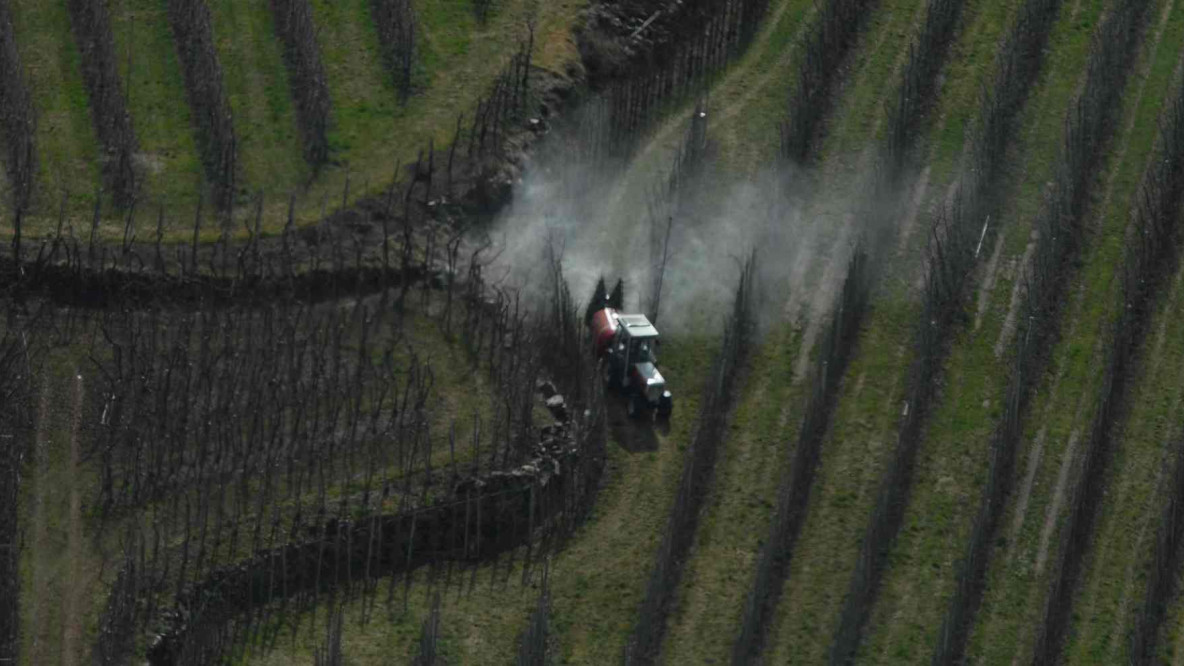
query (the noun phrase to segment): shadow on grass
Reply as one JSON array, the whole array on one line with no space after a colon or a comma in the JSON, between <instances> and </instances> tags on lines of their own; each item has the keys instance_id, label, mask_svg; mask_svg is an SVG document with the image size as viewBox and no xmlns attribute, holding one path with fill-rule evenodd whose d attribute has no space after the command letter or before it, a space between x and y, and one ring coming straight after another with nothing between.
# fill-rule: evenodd
<instances>
[{"instance_id":1,"label":"shadow on grass","mask_svg":"<svg viewBox=\"0 0 1184 666\"><path fill-rule=\"evenodd\" d=\"M669 421L659 418L651 411L638 418L630 418L627 413L627 398L615 392L611 392L606 397L605 404L611 436L621 448L632 454L657 451L659 444L657 433L660 432L664 435L669 432Z\"/></svg>"}]
</instances>

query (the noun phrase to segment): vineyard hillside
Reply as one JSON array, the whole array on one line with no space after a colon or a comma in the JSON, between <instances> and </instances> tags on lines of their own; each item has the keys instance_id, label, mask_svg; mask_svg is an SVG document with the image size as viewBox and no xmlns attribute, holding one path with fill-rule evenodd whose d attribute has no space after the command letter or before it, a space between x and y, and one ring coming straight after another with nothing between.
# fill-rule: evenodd
<instances>
[{"instance_id":1,"label":"vineyard hillside","mask_svg":"<svg viewBox=\"0 0 1184 666\"><path fill-rule=\"evenodd\" d=\"M0 0L0 664L209 665L521 664L1140 665L1184 663L1184 271L1184 6L1173 0Z\"/></svg>"}]
</instances>

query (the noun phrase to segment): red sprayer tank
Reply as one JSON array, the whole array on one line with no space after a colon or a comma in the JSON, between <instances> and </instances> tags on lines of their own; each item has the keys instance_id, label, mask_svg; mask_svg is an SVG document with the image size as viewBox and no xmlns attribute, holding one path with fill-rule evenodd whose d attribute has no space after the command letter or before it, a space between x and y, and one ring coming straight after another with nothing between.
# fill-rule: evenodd
<instances>
[{"instance_id":1,"label":"red sprayer tank","mask_svg":"<svg viewBox=\"0 0 1184 666\"><path fill-rule=\"evenodd\" d=\"M602 354L611 342L617 331L619 325L616 310L612 308L604 308L594 313L590 323L596 353L598 356Z\"/></svg>"}]
</instances>

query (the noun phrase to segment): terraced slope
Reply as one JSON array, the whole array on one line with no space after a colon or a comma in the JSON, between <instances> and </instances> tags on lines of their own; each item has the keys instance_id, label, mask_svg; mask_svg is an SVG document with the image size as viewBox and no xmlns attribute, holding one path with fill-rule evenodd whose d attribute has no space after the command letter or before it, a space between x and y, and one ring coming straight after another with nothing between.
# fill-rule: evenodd
<instances>
[{"instance_id":1,"label":"terraced slope","mask_svg":"<svg viewBox=\"0 0 1184 666\"><path fill-rule=\"evenodd\" d=\"M535 24L536 64L562 75L576 56L570 30L582 2L575 0L541 4L526 0L503 2L479 25L472 8L463 3L422 0L415 3L418 33L414 93L403 103L380 59L369 0L340 3L314 2L311 6L317 42L323 54L332 107L327 133L328 163L317 172L303 158L303 145L283 54L268 3L203 0L210 10L212 32L237 135L236 203L248 207L255 192L265 195L267 227L279 228L285 220L289 195L298 192L300 218L313 217L327 196L338 202L348 178L352 197L383 192L398 164L406 164L431 143L445 147L454 134L458 114L471 115L520 40L527 39L529 22ZM194 122L168 16L168 3L130 0L110 4L113 63L124 84L118 98L126 100L136 148L130 160L137 176L134 193L141 202L164 203L172 212L168 222L183 227L207 192ZM38 178L32 215L43 227L56 221L64 191L70 194L66 209L81 227L90 215L102 165L113 163L101 154L68 12L58 4L22 0L11 2L16 45L29 72L29 87L37 114ZM120 211L104 203L104 217L118 218Z\"/></svg>"}]
</instances>

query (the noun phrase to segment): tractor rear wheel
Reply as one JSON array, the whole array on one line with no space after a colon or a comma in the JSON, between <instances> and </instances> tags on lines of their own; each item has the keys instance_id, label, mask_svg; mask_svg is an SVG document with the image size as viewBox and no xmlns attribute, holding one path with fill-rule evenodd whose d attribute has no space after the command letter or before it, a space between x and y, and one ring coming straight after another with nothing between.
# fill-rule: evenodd
<instances>
[{"instance_id":1,"label":"tractor rear wheel","mask_svg":"<svg viewBox=\"0 0 1184 666\"><path fill-rule=\"evenodd\" d=\"M627 413L629 417L635 419L640 417L644 411L644 399L639 394L635 393L629 397L627 408Z\"/></svg>"},{"instance_id":2,"label":"tractor rear wheel","mask_svg":"<svg viewBox=\"0 0 1184 666\"><path fill-rule=\"evenodd\" d=\"M614 386L612 366L607 360L602 363L602 377L605 389L612 389Z\"/></svg>"}]
</instances>

